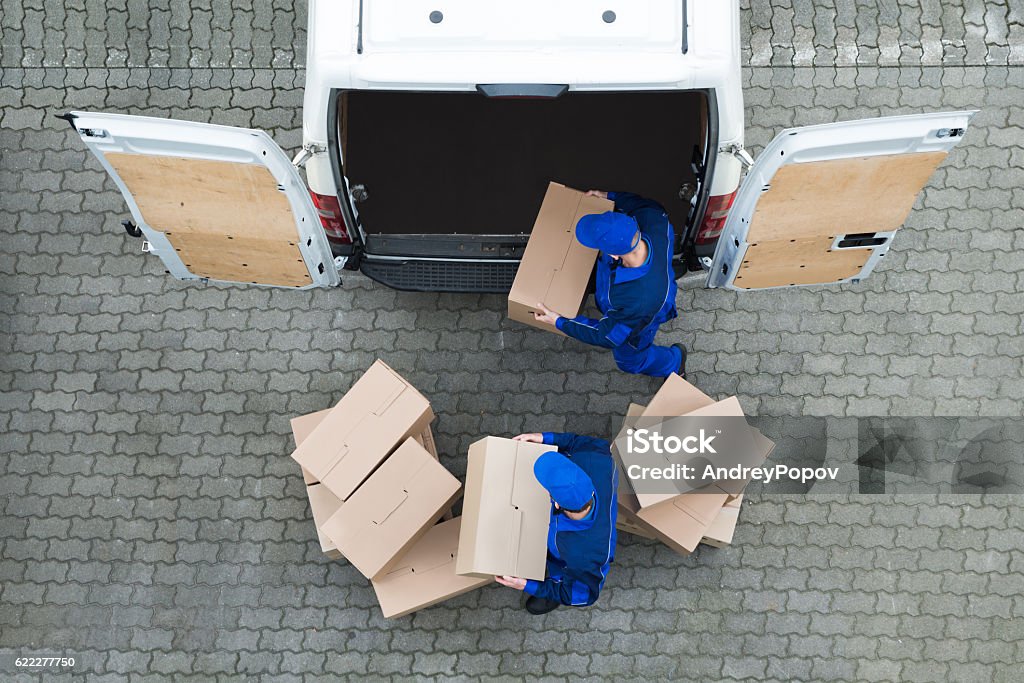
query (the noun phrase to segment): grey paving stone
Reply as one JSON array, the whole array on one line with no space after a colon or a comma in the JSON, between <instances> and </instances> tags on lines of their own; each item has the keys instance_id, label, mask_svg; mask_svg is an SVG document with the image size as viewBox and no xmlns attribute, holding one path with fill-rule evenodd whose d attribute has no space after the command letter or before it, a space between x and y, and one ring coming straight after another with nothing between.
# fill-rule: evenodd
<instances>
[{"instance_id":1,"label":"grey paving stone","mask_svg":"<svg viewBox=\"0 0 1024 683\"><path fill-rule=\"evenodd\" d=\"M0 4L0 229L3 241L0 336L0 425L5 432L0 470L2 600L0 648L48 642L91 648L94 680L236 677L282 680L409 676L673 676L699 680L746 677L827 680L1016 680L1024 656L1016 626L1023 614L1020 504L1011 501L983 504L758 499L744 509L737 547L684 560L654 545L622 545L606 594L589 612L527 622L497 587L394 624L381 621L366 583L344 563L317 561L283 415L327 407L379 353L431 394L440 415L436 428L450 464L481 431L611 424L630 400L647 400L656 384L611 378L608 359L503 321L501 297L397 294L354 275L336 292L301 293L177 284L115 232L124 204L53 112L70 106L265 127L289 149L297 145L305 61L305 3L110 3L87 1ZM736 393L763 414L1013 413L1024 399L1020 239L1013 236L1024 201L1018 169L1023 163L1024 15L1011 3L776 3L742 0L748 146L756 152L785 125L982 105L963 147L948 158L873 280L844 289L746 295L682 288L682 316L663 336L690 344L697 383L713 394ZM495 404L505 413L499 421L466 416ZM318 344L323 329L333 330L329 347Z\"/></svg>"}]
</instances>

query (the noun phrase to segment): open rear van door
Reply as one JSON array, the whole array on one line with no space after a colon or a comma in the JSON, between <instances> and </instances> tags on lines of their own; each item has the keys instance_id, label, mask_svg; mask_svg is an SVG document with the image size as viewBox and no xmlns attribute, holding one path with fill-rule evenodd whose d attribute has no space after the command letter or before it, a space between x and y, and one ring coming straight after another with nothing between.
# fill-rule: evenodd
<instances>
[{"instance_id":1,"label":"open rear van door","mask_svg":"<svg viewBox=\"0 0 1024 683\"><path fill-rule=\"evenodd\" d=\"M764 149L742 182L718 244L707 281L708 286L742 290L852 282L858 282L869 275L888 250L894 236L907 217L924 185L951 149L962 140L974 111L966 111L878 118L785 129Z\"/></svg>"},{"instance_id":2,"label":"open rear van door","mask_svg":"<svg viewBox=\"0 0 1024 683\"><path fill-rule=\"evenodd\" d=\"M161 258L168 273L177 278L296 288L337 285L339 278L327 239L305 183L282 149L264 131L175 120L115 114L72 112L68 117L84 141L120 189L135 221L149 243L149 250Z\"/></svg>"}]
</instances>

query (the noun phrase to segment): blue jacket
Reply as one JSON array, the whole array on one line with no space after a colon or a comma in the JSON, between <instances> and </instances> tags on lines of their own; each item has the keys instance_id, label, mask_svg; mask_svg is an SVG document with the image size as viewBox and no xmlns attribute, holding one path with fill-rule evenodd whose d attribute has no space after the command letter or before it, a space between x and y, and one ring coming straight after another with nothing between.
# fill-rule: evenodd
<instances>
[{"instance_id":1,"label":"blue jacket","mask_svg":"<svg viewBox=\"0 0 1024 683\"><path fill-rule=\"evenodd\" d=\"M643 265L633 268L625 267L605 253L599 254L596 271L596 303L603 316L599 321L582 315L571 319L562 317L556 320L556 327L567 335L589 344L609 348L616 348L629 340L635 343L644 331L676 317L675 301L677 288L672 263L674 232L664 208L656 202L631 193L609 192L607 196L615 202L615 209L632 217L637 221L642 238L648 245L648 257Z\"/></svg>"},{"instance_id":2,"label":"blue jacket","mask_svg":"<svg viewBox=\"0 0 1024 683\"><path fill-rule=\"evenodd\" d=\"M548 537L547 575L543 582L528 580L524 590L531 595L555 601L565 605L583 606L593 604L597 599L613 560L617 537L616 532L618 475L611 453L609 441L567 433L556 433L544 432L544 444L557 446L558 450L586 472L594 484L596 501L587 517L578 521L556 513L553 504Z\"/></svg>"}]
</instances>

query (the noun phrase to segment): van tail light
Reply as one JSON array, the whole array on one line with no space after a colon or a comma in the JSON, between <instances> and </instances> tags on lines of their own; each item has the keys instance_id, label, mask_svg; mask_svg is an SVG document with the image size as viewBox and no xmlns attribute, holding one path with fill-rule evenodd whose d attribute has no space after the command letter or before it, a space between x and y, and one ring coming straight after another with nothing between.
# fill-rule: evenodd
<instances>
[{"instance_id":1,"label":"van tail light","mask_svg":"<svg viewBox=\"0 0 1024 683\"><path fill-rule=\"evenodd\" d=\"M736 191L726 195L710 196L704 217L699 229L695 240L697 244L705 244L717 240L721 234L726 222L728 214L736 195Z\"/></svg>"},{"instance_id":2,"label":"van tail light","mask_svg":"<svg viewBox=\"0 0 1024 683\"><path fill-rule=\"evenodd\" d=\"M339 201L337 196L321 194L311 191L310 195L319 215L323 227L330 241L345 244L352 244L353 240L344 220Z\"/></svg>"}]
</instances>

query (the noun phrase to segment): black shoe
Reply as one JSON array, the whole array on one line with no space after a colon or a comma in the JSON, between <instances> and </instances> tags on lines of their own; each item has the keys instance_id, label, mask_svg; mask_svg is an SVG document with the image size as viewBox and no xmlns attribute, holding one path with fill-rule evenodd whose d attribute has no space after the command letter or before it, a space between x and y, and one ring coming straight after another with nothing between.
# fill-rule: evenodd
<instances>
[{"instance_id":1,"label":"black shoe","mask_svg":"<svg viewBox=\"0 0 1024 683\"><path fill-rule=\"evenodd\" d=\"M681 361L679 367L677 371L681 378L686 379L686 368L685 370L687 355L687 351L684 345L680 343L672 345L679 349L681 353Z\"/></svg>"},{"instance_id":2,"label":"black shoe","mask_svg":"<svg viewBox=\"0 0 1024 683\"><path fill-rule=\"evenodd\" d=\"M534 596L531 596L526 599L525 608L531 615L542 615L550 612L559 607L561 603Z\"/></svg>"}]
</instances>

